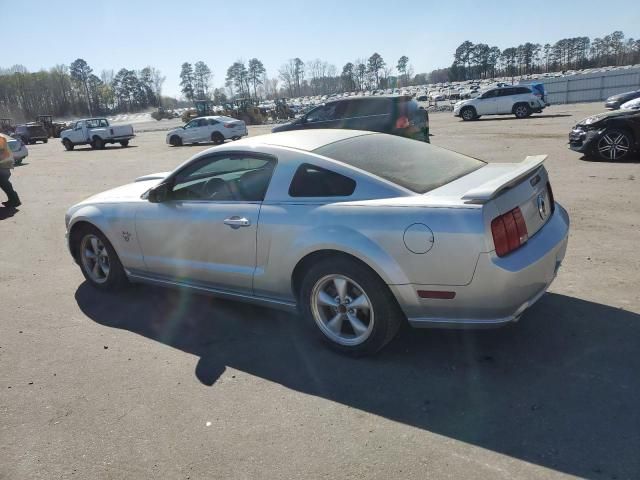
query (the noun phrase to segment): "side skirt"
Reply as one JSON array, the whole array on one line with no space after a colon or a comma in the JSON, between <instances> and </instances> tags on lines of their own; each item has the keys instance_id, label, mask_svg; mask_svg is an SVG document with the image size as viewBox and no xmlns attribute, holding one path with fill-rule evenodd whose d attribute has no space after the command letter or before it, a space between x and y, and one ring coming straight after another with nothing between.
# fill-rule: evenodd
<instances>
[{"instance_id":1,"label":"side skirt","mask_svg":"<svg viewBox=\"0 0 640 480\"><path fill-rule=\"evenodd\" d=\"M206 294L220 298L263 306L269 308L274 308L294 313L298 313L297 304L293 302L265 297L259 297L241 293L224 290L203 285L193 284L170 279L147 276L137 272L127 272L129 280L133 282L149 284L166 287L184 289Z\"/></svg>"}]
</instances>

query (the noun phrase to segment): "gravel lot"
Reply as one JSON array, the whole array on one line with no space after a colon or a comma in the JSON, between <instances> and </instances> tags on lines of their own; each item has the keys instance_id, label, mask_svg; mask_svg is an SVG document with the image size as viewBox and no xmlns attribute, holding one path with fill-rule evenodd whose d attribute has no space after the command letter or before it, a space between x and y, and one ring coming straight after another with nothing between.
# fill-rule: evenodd
<instances>
[{"instance_id":1,"label":"gravel lot","mask_svg":"<svg viewBox=\"0 0 640 480\"><path fill-rule=\"evenodd\" d=\"M600 103L554 107L523 121L499 116L465 124L447 113L431 114L433 143L490 161L521 161L526 155L545 153L556 198L571 214L572 230L566 260L552 289L516 324L497 330L474 332L404 330L378 357L351 361L318 345L293 315L141 285L117 295L98 293L85 284L64 243L64 211L72 204L96 192L128 182L141 174L172 169L205 146L169 148L161 131L141 132L129 149L64 151L58 140L32 146L25 166L14 170L13 182L24 204L13 216L0 208L0 479L107 478L211 479L352 478L460 478L491 479L584 477L599 479L640 479L640 163L587 162L566 148L568 130L577 120L602 110ZM173 123L135 124L140 132ZM252 127L251 135L269 132L270 127Z\"/></svg>"}]
</instances>

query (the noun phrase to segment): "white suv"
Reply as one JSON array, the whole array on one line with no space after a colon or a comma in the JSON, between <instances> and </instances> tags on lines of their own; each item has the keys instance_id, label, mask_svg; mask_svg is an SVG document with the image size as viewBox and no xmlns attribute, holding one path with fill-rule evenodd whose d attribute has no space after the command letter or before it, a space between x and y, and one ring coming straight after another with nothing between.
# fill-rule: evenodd
<instances>
[{"instance_id":1,"label":"white suv","mask_svg":"<svg viewBox=\"0 0 640 480\"><path fill-rule=\"evenodd\" d=\"M455 116L461 117L465 121L476 119L483 115L505 115L512 114L519 118L524 118L529 116L533 113L540 113L546 106L544 99L541 96L534 94L530 87L521 86L506 86L487 89L475 98L461 101L456 103L453 111Z\"/></svg>"},{"instance_id":2,"label":"white suv","mask_svg":"<svg viewBox=\"0 0 640 480\"><path fill-rule=\"evenodd\" d=\"M224 116L206 116L193 119L184 126L169 131L166 136L166 143L176 147L188 143L212 142L215 144L222 144L227 139L237 140L244 136L248 135L247 127L244 121Z\"/></svg>"}]
</instances>

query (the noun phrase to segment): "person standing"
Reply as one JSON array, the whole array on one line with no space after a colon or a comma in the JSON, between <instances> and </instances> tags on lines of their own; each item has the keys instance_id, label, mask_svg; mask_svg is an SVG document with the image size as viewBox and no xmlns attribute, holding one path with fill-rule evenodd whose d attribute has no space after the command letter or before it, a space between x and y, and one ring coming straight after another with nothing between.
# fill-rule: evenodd
<instances>
[{"instance_id":1,"label":"person standing","mask_svg":"<svg viewBox=\"0 0 640 480\"><path fill-rule=\"evenodd\" d=\"M11 170L14 166L14 160L12 152L4 135L0 135L0 188L4 191L8 198L8 201L2 202L5 207L12 208L20 206L21 202L10 181Z\"/></svg>"}]
</instances>

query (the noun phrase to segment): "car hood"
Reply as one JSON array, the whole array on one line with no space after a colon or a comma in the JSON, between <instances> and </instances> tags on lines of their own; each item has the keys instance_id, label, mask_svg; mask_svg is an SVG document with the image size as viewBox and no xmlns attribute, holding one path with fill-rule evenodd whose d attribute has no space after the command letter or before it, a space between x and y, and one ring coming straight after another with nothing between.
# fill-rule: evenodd
<instances>
[{"instance_id":1,"label":"car hood","mask_svg":"<svg viewBox=\"0 0 640 480\"><path fill-rule=\"evenodd\" d=\"M167 135L170 135L176 133L183 132L184 130L184 128L182 127L177 127L179 128L175 128L167 132Z\"/></svg>"},{"instance_id":2,"label":"car hood","mask_svg":"<svg viewBox=\"0 0 640 480\"><path fill-rule=\"evenodd\" d=\"M636 116L640 115L640 112L637 110L615 110L617 111L605 112L588 117L579 122L577 125L582 126L592 126L611 118L620 117L629 117Z\"/></svg>"},{"instance_id":3,"label":"car hood","mask_svg":"<svg viewBox=\"0 0 640 480\"><path fill-rule=\"evenodd\" d=\"M626 92L608 97L606 101L607 102L617 101L622 100L630 100L637 97L640 97L640 91L636 91L638 92Z\"/></svg>"},{"instance_id":4,"label":"car hood","mask_svg":"<svg viewBox=\"0 0 640 480\"><path fill-rule=\"evenodd\" d=\"M161 179L154 178L149 180L139 181L121 186L99 193L88 198L79 203L78 205L94 204L101 203L121 203L136 201L141 201L141 195L151 188L159 183Z\"/></svg>"}]
</instances>

